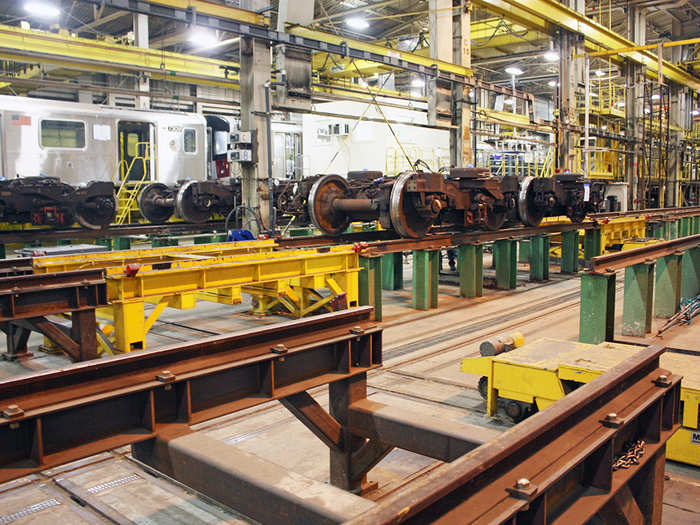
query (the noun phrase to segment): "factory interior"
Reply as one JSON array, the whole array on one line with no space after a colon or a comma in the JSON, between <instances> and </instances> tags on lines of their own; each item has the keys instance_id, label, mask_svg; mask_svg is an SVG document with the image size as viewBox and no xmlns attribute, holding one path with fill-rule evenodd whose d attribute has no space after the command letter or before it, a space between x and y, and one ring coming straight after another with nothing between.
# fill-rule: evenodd
<instances>
[{"instance_id":1,"label":"factory interior","mask_svg":"<svg viewBox=\"0 0 700 525\"><path fill-rule=\"evenodd\" d=\"M700 525L700 0L0 0L0 525L112 524L135 525L297 524Z\"/></svg>"}]
</instances>

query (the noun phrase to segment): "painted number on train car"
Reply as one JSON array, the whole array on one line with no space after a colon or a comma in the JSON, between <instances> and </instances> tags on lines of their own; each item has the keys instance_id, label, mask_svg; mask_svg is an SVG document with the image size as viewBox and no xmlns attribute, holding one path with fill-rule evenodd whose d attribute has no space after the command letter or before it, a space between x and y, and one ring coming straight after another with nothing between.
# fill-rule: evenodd
<instances>
[{"instance_id":1,"label":"painted number on train car","mask_svg":"<svg viewBox=\"0 0 700 525\"><path fill-rule=\"evenodd\" d=\"M183 131L183 127L179 126L168 126L166 131L179 133Z\"/></svg>"},{"instance_id":2,"label":"painted number on train car","mask_svg":"<svg viewBox=\"0 0 700 525\"><path fill-rule=\"evenodd\" d=\"M691 443L700 445L700 432L691 432Z\"/></svg>"}]
</instances>

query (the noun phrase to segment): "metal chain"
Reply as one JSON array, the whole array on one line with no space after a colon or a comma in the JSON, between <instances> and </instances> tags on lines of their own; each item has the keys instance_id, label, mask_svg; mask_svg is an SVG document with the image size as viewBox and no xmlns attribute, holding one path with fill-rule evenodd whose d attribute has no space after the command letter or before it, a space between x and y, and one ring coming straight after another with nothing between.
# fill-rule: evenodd
<instances>
[{"instance_id":1,"label":"metal chain","mask_svg":"<svg viewBox=\"0 0 700 525\"><path fill-rule=\"evenodd\" d=\"M632 441L627 442L625 445L626 452L617 459L612 466L612 470L615 471L619 469L628 469L634 465L638 465L640 458L644 455L645 449L645 440L637 440L636 442Z\"/></svg>"}]
</instances>

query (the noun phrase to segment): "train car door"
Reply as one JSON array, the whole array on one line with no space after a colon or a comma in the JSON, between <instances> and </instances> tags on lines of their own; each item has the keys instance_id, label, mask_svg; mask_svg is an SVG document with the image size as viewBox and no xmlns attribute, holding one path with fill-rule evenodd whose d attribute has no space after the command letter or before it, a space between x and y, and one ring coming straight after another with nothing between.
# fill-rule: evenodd
<instances>
[{"instance_id":1,"label":"train car door","mask_svg":"<svg viewBox=\"0 0 700 525\"><path fill-rule=\"evenodd\" d=\"M154 132L152 123L133 121L119 121L118 126L119 168L120 180L130 182L151 181L152 177L154 152L153 143Z\"/></svg>"}]
</instances>

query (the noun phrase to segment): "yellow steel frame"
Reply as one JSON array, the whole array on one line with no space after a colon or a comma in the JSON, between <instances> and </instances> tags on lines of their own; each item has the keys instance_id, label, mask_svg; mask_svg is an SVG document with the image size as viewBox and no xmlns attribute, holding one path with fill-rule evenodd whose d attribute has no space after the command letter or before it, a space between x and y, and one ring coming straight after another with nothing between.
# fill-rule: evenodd
<instances>
[{"instance_id":1,"label":"yellow steel frame","mask_svg":"<svg viewBox=\"0 0 700 525\"><path fill-rule=\"evenodd\" d=\"M634 43L620 35L580 13L555 0L474 0L473 5L504 16L509 19L530 27L539 28L550 24L548 33L552 34L551 27L556 26L583 35L593 43L605 49L616 50L634 47ZM700 79L667 61L662 61L663 77L688 87L700 93ZM647 67L648 71L658 74L658 58L648 50L640 50L618 53L623 57L628 58Z\"/></svg>"},{"instance_id":2,"label":"yellow steel frame","mask_svg":"<svg viewBox=\"0 0 700 525\"><path fill-rule=\"evenodd\" d=\"M262 14L218 3L205 0L148 0L149 4L175 8L182 10L191 9L200 14L226 19L235 20L253 25L264 26L269 25L269 18Z\"/></svg>"},{"instance_id":3,"label":"yellow steel frame","mask_svg":"<svg viewBox=\"0 0 700 525\"><path fill-rule=\"evenodd\" d=\"M539 340L515 351L534 354L532 359L513 358L508 352L497 356L468 358L461 360L461 371L488 378L487 414L494 416L497 411L499 397L534 404L541 410L565 396L564 380L578 383L587 383L602 374L607 369L639 349L635 346L612 343L596 345L567 341L560 342L560 361L550 354L539 362L537 356ZM667 444L666 456L670 459L700 466L700 443L698 413L700 406L700 387L694 379L683 378L681 385L681 398L684 403L682 426ZM662 367L680 375L687 375L684 371L697 369L696 356L676 353L666 353L661 356L660 363ZM596 360L602 353L607 355L604 364Z\"/></svg>"},{"instance_id":4,"label":"yellow steel frame","mask_svg":"<svg viewBox=\"0 0 700 525\"><path fill-rule=\"evenodd\" d=\"M230 75L227 79L223 67L237 68L239 64L209 58L115 44L61 34L50 33L4 25L0 25L0 57L23 62L37 62L93 71L137 71L143 73L149 73L155 78L176 82L216 85L231 88L238 85L238 75Z\"/></svg>"}]
</instances>

